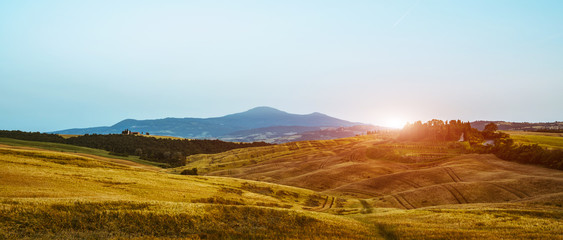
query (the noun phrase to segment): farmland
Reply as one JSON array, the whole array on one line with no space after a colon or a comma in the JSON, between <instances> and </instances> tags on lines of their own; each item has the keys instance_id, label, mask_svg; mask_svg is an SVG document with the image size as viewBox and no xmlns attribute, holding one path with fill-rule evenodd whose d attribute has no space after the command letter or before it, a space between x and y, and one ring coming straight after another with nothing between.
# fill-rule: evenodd
<instances>
[{"instance_id":1,"label":"farmland","mask_svg":"<svg viewBox=\"0 0 563 240\"><path fill-rule=\"evenodd\" d=\"M188 156L186 167L163 169L134 162L91 149L59 144L2 139L0 147L0 238L89 239L111 238L254 239L284 238L289 239L428 239L445 238L468 239L478 238L495 239L559 239L563 231L560 222L563 215L563 173L557 170L505 161L490 154L467 153L464 143L398 142L388 135L370 135L335 140L309 141L231 150L223 153ZM183 170L196 167L200 170L200 176L177 175Z\"/></svg>"},{"instance_id":2,"label":"farmland","mask_svg":"<svg viewBox=\"0 0 563 240\"><path fill-rule=\"evenodd\" d=\"M515 140L516 143L521 144L537 144L542 147L550 149L563 149L563 141L561 140L563 137L563 133L556 133L534 132L510 131L505 131L512 136L510 137Z\"/></svg>"}]
</instances>

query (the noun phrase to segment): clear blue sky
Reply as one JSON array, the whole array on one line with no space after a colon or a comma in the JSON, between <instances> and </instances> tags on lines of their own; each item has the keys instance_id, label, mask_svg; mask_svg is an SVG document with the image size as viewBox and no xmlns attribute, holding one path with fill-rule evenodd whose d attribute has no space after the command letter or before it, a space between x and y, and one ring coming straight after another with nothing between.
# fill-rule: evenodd
<instances>
[{"instance_id":1,"label":"clear blue sky","mask_svg":"<svg viewBox=\"0 0 563 240\"><path fill-rule=\"evenodd\" d=\"M434 118L472 120L545 121L563 120L563 1L445 1L441 0L375 1L109 1L42 1L6 0L0 2L0 129L17 129L29 131L49 131L69 128L111 125L125 118L146 119L169 117L213 117L246 110L256 106L269 106L293 113L320 112L348 120L384 125L392 119L414 121Z\"/></svg>"}]
</instances>

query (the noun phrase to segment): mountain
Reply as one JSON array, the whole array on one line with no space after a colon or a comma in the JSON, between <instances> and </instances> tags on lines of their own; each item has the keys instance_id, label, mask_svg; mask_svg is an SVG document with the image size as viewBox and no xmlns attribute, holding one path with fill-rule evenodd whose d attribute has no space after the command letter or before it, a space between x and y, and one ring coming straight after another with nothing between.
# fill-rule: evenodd
<instances>
[{"instance_id":1,"label":"mountain","mask_svg":"<svg viewBox=\"0 0 563 240\"><path fill-rule=\"evenodd\" d=\"M149 120L143 120L127 119L108 127L100 127L60 130L53 133L61 134L102 134L119 133L126 129L137 132L148 132L153 135L160 135L199 139L204 138L214 138L231 140L246 141L255 138L249 138L241 137L246 131L247 135L256 134L265 134L271 131L272 126L281 131L281 135L287 136L288 133L295 134L306 132L316 131L328 128L350 127L365 124L350 122L332 117L319 113L314 113L302 115L289 113L270 107L257 107L247 111L214 118L169 118ZM268 140L268 138L262 138L262 140Z\"/></svg>"}]
</instances>

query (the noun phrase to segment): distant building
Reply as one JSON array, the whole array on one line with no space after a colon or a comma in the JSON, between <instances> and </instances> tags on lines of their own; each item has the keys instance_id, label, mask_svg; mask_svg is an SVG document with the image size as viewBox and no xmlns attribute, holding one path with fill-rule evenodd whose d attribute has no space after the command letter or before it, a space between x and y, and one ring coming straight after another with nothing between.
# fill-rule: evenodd
<instances>
[{"instance_id":1,"label":"distant building","mask_svg":"<svg viewBox=\"0 0 563 240\"><path fill-rule=\"evenodd\" d=\"M132 132L128 129L124 129L126 130L122 131L122 135L140 135L140 133L138 132Z\"/></svg>"}]
</instances>

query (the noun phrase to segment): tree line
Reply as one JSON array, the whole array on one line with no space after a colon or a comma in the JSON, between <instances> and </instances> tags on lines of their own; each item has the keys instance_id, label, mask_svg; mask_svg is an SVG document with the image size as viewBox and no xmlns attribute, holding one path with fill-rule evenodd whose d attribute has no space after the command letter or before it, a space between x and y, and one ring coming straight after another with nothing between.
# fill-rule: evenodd
<instances>
[{"instance_id":1,"label":"tree line","mask_svg":"<svg viewBox=\"0 0 563 240\"><path fill-rule=\"evenodd\" d=\"M459 120L443 121L434 119L425 123L419 121L412 124L407 124L400 133L398 140L407 141L462 141L469 142L471 147L471 151L479 153L491 153L504 160L528 164L534 164L556 169L563 169L563 150L551 150L543 148L536 144L529 145L515 144L508 134L502 132L498 132L498 126L492 122L486 125L483 131L472 128L470 122L463 122ZM494 144L483 144L486 140L493 140Z\"/></svg>"},{"instance_id":2,"label":"tree line","mask_svg":"<svg viewBox=\"0 0 563 240\"><path fill-rule=\"evenodd\" d=\"M468 142L472 144L480 143L487 139L492 139L506 137L507 135L503 133L495 132L498 128L495 123L488 124L483 131L472 128L470 122L463 122L459 120L441 121L443 120L434 119L425 123L418 121L412 124L407 124L402 130L398 138L399 140L410 141L457 141L459 140Z\"/></svg>"},{"instance_id":3,"label":"tree line","mask_svg":"<svg viewBox=\"0 0 563 240\"><path fill-rule=\"evenodd\" d=\"M0 137L17 139L21 140L36 141L46 142L63 143L65 142L65 140L62 136L55 134L44 133L36 132L28 132L18 131L20 130L14 131L0 130Z\"/></svg>"},{"instance_id":4,"label":"tree line","mask_svg":"<svg viewBox=\"0 0 563 240\"><path fill-rule=\"evenodd\" d=\"M495 145L489 146L480 146L476 148L476 152L485 153L492 153L504 160L512 161L527 164L533 164L555 169L563 170L563 150L551 150L540 147L538 144L515 144L512 138L503 138L495 140Z\"/></svg>"},{"instance_id":5,"label":"tree line","mask_svg":"<svg viewBox=\"0 0 563 240\"><path fill-rule=\"evenodd\" d=\"M265 146L272 145L264 142L242 143L228 142L217 140L202 140L172 139L116 134L101 135L97 134L89 134L73 137L66 139L56 134L52 134L35 132L7 131L0 131L0 137L5 137L23 140L49 142L68 144L79 146L101 149L108 151L113 155L124 156L133 155L149 161L166 163L173 167L185 165L186 156L205 153L217 153L239 148Z\"/></svg>"},{"instance_id":6,"label":"tree line","mask_svg":"<svg viewBox=\"0 0 563 240\"><path fill-rule=\"evenodd\" d=\"M563 133L563 129L549 129L543 128L545 129L537 129L532 131L535 132L539 132L554 133Z\"/></svg>"}]
</instances>

